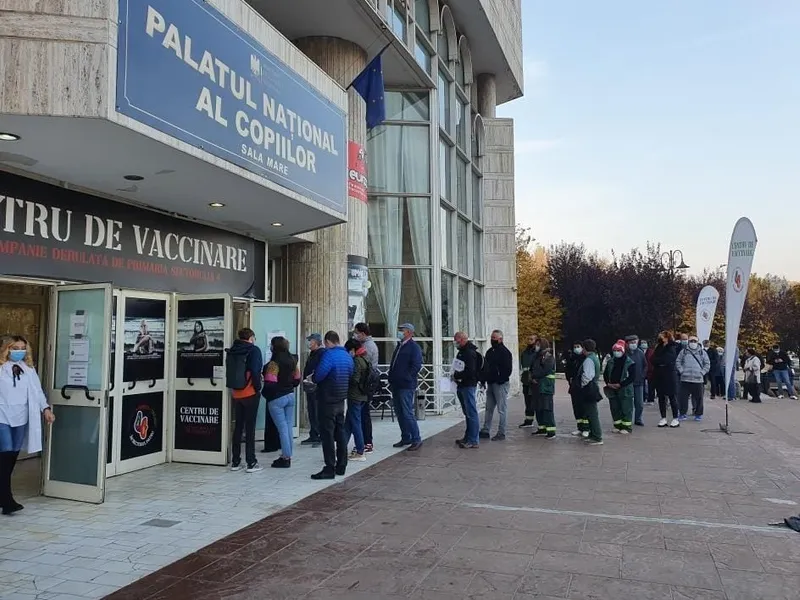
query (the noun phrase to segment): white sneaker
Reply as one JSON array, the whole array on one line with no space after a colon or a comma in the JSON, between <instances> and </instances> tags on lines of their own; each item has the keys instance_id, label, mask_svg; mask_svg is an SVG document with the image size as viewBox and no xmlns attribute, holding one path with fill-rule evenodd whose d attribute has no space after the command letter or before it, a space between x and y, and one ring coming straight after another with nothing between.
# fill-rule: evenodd
<instances>
[{"instance_id":1,"label":"white sneaker","mask_svg":"<svg viewBox=\"0 0 800 600\"><path fill-rule=\"evenodd\" d=\"M666 418L662 418L658 423L658 427L661 428L666 427L668 424L668 422Z\"/></svg>"},{"instance_id":2,"label":"white sneaker","mask_svg":"<svg viewBox=\"0 0 800 600\"><path fill-rule=\"evenodd\" d=\"M680 421L677 419L671 419L673 420L669 423L669 427L674 428L676 428L680 426Z\"/></svg>"},{"instance_id":3,"label":"white sneaker","mask_svg":"<svg viewBox=\"0 0 800 600\"><path fill-rule=\"evenodd\" d=\"M792 395L790 398L794 400L796 400L799 398L795 395Z\"/></svg>"},{"instance_id":4,"label":"white sneaker","mask_svg":"<svg viewBox=\"0 0 800 600\"><path fill-rule=\"evenodd\" d=\"M366 457L364 454L360 454L355 451L352 451L348 457L348 461L359 462L366 462Z\"/></svg>"},{"instance_id":5,"label":"white sneaker","mask_svg":"<svg viewBox=\"0 0 800 600\"><path fill-rule=\"evenodd\" d=\"M591 440L593 441L589 441L587 445L594 446L602 445L605 443L601 440Z\"/></svg>"},{"instance_id":6,"label":"white sneaker","mask_svg":"<svg viewBox=\"0 0 800 600\"><path fill-rule=\"evenodd\" d=\"M627 430L619 430L619 434L624 435L629 435L631 432Z\"/></svg>"},{"instance_id":7,"label":"white sneaker","mask_svg":"<svg viewBox=\"0 0 800 600\"><path fill-rule=\"evenodd\" d=\"M243 467L242 467L241 463L237 464L231 464L230 469L231 472L237 472L241 471Z\"/></svg>"},{"instance_id":8,"label":"white sneaker","mask_svg":"<svg viewBox=\"0 0 800 600\"><path fill-rule=\"evenodd\" d=\"M259 472L263 470L263 467L258 463L256 463L246 468L246 473L255 473Z\"/></svg>"},{"instance_id":9,"label":"white sneaker","mask_svg":"<svg viewBox=\"0 0 800 600\"><path fill-rule=\"evenodd\" d=\"M573 436L579 437L584 433L579 430L575 430L571 432L572 437Z\"/></svg>"},{"instance_id":10,"label":"white sneaker","mask_svg":"<svg viewBox=\"0 0 800 600\"><path fill-rule=\"evenodd\" d=\"M782 399L784 398L783 394L779 394L781 395L778 395L778 399Z\"/></svg>"},{"instance_id":11,"label":"white sneaker","mask_svg":"<svg viewBox=\"0 0 800 600\"><path fill-rule=\"evenodd\" d=\"M590 432L586 431L583 431L582 433L581 431L581 437L585 439L590 437Z\"/></svg>"}]
</instances>

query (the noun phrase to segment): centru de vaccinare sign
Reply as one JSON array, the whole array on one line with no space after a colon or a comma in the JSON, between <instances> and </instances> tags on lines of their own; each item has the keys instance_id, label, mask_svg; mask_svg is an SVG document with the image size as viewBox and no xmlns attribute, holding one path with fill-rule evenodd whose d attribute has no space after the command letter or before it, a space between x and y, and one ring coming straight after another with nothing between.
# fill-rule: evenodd
<instances>
[{"instance_id":1,"label":"centru de vaccinare sign","mask_svg":"<svg viewBox=\"0 0 800 600\"><path fill-rule=\"evenodd\" d=\"M259 98L253 98L253 86L249 78L236 72L206 49L200 56L199 51L194 51L191 37L181 34L175 23L169 23L153 6L148 6L145 28L148 36L160 41L161 45L190 68L207 77L211 84L230 91L235 98L243 103L231 117L223 105L223 98L206 85L200 91L194 109L226 129L233 125L240 136L248 140L240 149L242 156L284 176L289 175L290 164L312 173L316 173L316 154L312 147L335 156L339 155L338 142L333 134L315 125L304 116L296 113L265 93ZM260 78L262 74L260 60L256 55L252 55L250 67L253 75ZM283 134L250 114L252 110L283 130ZM297 143L298 138L310 146Z\"/></svg>"}]
</instances>

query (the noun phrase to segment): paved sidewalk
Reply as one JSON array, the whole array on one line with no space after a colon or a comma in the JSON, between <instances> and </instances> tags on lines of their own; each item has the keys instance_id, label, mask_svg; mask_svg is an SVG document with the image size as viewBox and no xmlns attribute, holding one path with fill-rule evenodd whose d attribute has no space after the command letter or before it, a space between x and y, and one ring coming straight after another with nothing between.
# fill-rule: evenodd
<instances>
[{"instance_id":1,"label":"paved sidewalk","mask_svg":"<svg viewBox=\"0 0 800 600\"><path fill-rule=\"evenodd\" d=\"M431 600L524 600L562 598L601 600L787 600L800 598L800 534L767 527L767 523L799 512L800 490L800 403L774 400L760 406L739 403L732 406L733 428L759 434L727 436L714 431L722 415L721 402L708 402L706 423L686 422L677 430L656 429L657 410L646 408L647 426L626 437L608 434L604 446L590 447L564 433L552 442L530 436L530 431L513 429L505 442L487 442L479 450L459 450L452 442L462 431L458 427L430 439L420 453L400 453L279 513L246 528L110 596L111 600L186 599ZM557 399L560 432L572 429L567 399ZM608 404L604 400L600 409L608 431Z\"/></svg>"}]
</instances>

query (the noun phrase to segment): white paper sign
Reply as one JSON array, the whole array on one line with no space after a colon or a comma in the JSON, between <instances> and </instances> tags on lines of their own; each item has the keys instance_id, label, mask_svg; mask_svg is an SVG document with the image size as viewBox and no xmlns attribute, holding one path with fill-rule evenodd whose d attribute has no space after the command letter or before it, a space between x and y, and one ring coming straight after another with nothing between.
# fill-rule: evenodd
<instances>
[{"instance_id":1,"label":"white paper sign","mask_svg":"<svg viewBox=\"0 0 800 600\"><path fill-rule=\"evenodd\" d=\"M719 298L719 292L712 286L705 286L701 291L697 299L696 314L696 332L700 341L710 340L712 327Z\"/></svg>"},{"instance_id":2,"label":"white paper sign","mask_svg":"<svg viewBox=\"0 0 800 600\"><path fill-rule=\"evenodd\" d=\"M265 364L269 362L272 357L272 353L270 348L271 340L275 337L283 337L289 340L284 331L275 330L266 334L265 347L265 355L264 360Z\"/></svg>"},{"instance_id":3,"label":"white paper sign","mask_svg":"<svg viewBox=\"0 0 800 600\"><path fill-rule=\"evenodd\" d=\"M212 377L215 379L225 379L225 367L220 365L214 365L213 368Z\"/></svg>"},{"instance_id":4,"label":"white paper sign","mask_svg":"<svg viewBox=\"0 0 800 600\"><path fill-rule=\"evenodd\" d=\"M88 363L74 363L70 362L68 365L67 381L68 385L81 386L88 386Z\"/></svg>"},{"instance_id":5,"label":"white paper sign","mask_svg":"<svg viewBox=\"0 0 800 600\"><path fill-rule=\"evenodd\" d=\"M441 393L456 393L457 389L457 385L454 381L447 377L441 377L439 382Z\"/></svg>"},{"instance_id":6,"label":"white paper sign","mask_svg":"<svg viewBox=\"0 0 800 600\"><path fill-rule=\"evenodd\" d=\"M86 313L74 313L70 315L70 336L73 337L78 336L82 336L86 335Z\"/></svg>"},{"instance_id":7,"label":"white paper sign","mask_svg":"<svg viewBox=\"0 0 800 600\"><path fill-rule=\"evenodd\" d=\"M459 373L464 371L465 367L465 363L461 360L457 358L453 360L452 365L452 371L455 373Z\"/></svg>"},{"instance_id":8,"label":"white paper sign","mask_svg":"<svg viewBox=\"0 0 800 600\"><path fill-rule=\"evenodd\" d=\"M740 325L743 308L746 300L754 255L757 243L757 237L752 222L743 216L736 223L731 238L727 268L726 307L726 319L725 362L726 386L730 382L733 372Z\"/></svg>"},{"instance_id":9,"label":"white paper sign","mask_svg":"<svg viewBox=\"0 0 800 600\"><path fill-rule=\"evenodd\" d=\"M69 362L82 362L84 363L89 362L90 345L88 340L84 339L71 339L69 343Z\"/></svg>"}]
</instances>

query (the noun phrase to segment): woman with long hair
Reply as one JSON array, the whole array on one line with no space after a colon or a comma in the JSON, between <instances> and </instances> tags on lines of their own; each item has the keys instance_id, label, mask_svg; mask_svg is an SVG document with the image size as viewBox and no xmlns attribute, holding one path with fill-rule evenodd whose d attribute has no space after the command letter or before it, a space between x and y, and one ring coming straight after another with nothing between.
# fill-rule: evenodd
<instances>
[{"instance_id":1,"label":"woman with long hair","mask_svg":"<svg viewBox=\"0 0 800 600\"><path fill-rule=\"evenodd\" d=\"M38 376L34 367L27 340L21 336L11 336L3 339L0 345L0 506L3 515L9 515L23 509L22 505L15 501L11 489L11 478L20 452L27 437L27 453L42 452L42 435L41 416L50 425L55 419L44 393Z\"/></svg>"},{"instance_id":2,"label":"woman with long hair","mask_svg":"<svg viewBox=\"0 0 800 600\"><path fill-rule=\"evenodd\" d=\"M744 373L745 390L751 397L750 402L755 403L761 403L760 392L761 394L761 378L762 362L754 348L750 347L746 349L746 355L743 369Z\"/></svg>"},{"instance_id":3,"label":"woman with long hair","mask_svg":"<svg viewBox=\"0 0 800 600\"><path fill-rule=\"evenodd\" d=\"M295 388L299 386L301 377L297 359L290 353L288 340L281 336L271 338L271 359L264 368L264 385L262 389L262 394L266 400L269 412L278 430L281 447L281 456L272 463L272 468L291 468L291 462L293 446L293 438L292 433L294 425L295 409Z\"/></svg>"},{"instance_id":4,"label":"woman with long hair","mask_svg":"<svg viewBox=\"0 0 800 600\"><path fill-rule=\"evenodd\" d=\"M198 319L195 323L193 334L190 340L190 345L194 352L205 352L209 350L208 338L204 328L203 322Z\"/></svg>"},{"instance_id":5,"label":"woman with long hair","mask_svg":"<svg viewBox=\"0 0 800 600\"><path fill-rule=\"evenodd\" d=\"M679 347L670 331L662 331L658 337L658 342L653 352L651 359L653 367L653 380L658 398L659 408L661 417L657 427L679 427L679 409L676 397L677 388L676 361ZM668 422L666 408L668 399L673 416L672 421Z\"/></svg>"}]
</instances>

